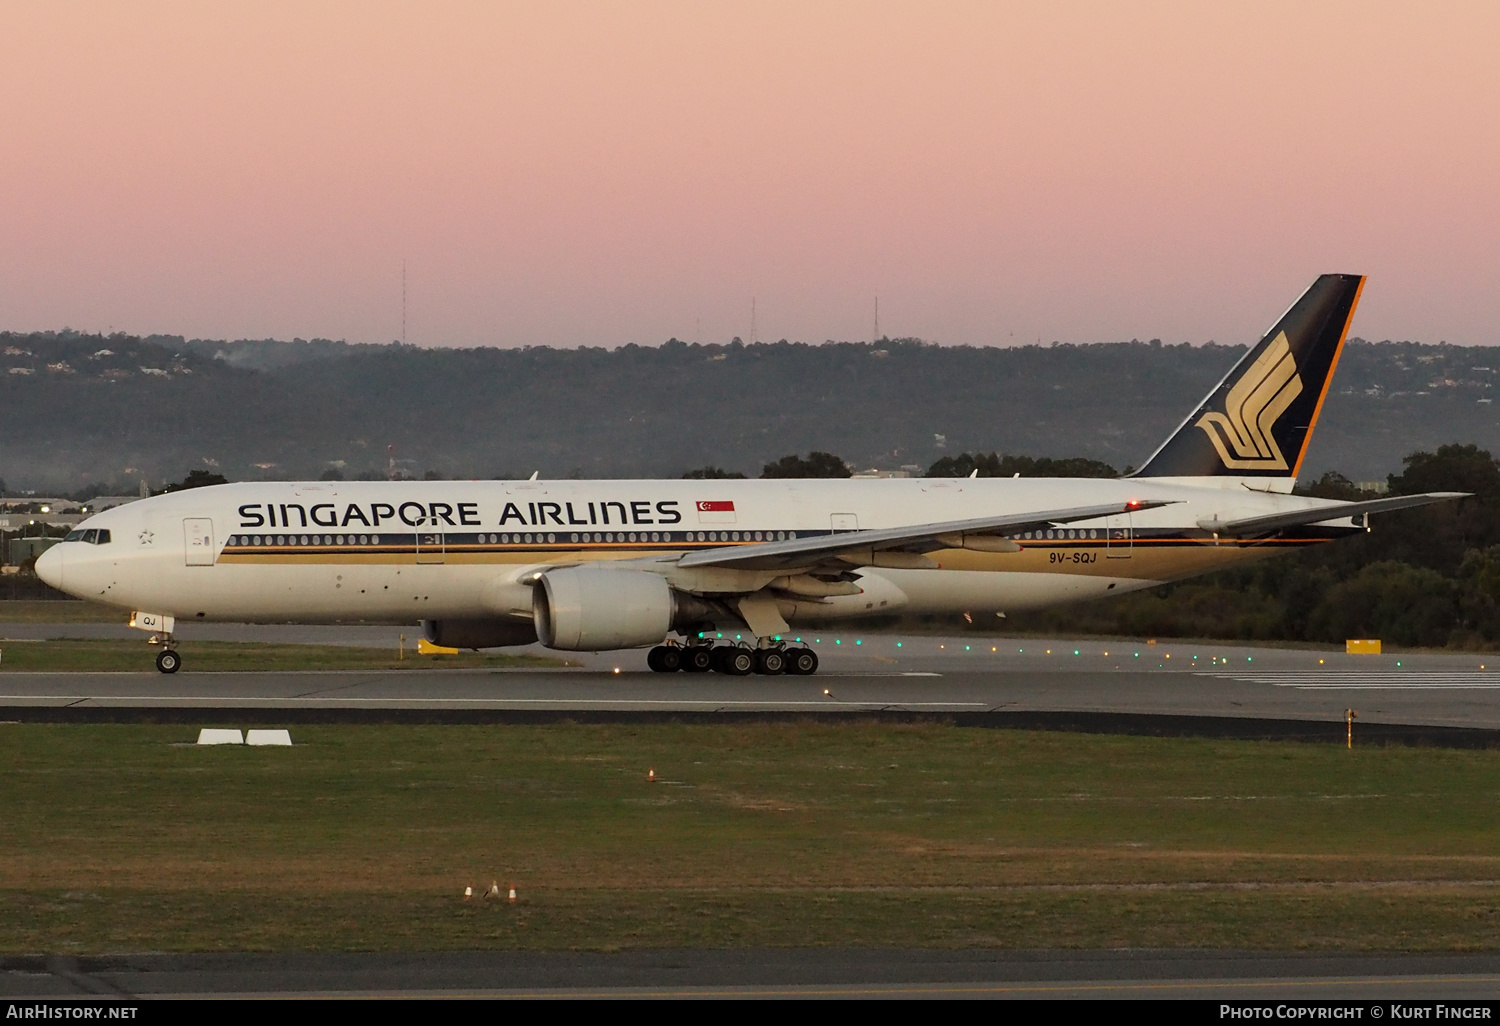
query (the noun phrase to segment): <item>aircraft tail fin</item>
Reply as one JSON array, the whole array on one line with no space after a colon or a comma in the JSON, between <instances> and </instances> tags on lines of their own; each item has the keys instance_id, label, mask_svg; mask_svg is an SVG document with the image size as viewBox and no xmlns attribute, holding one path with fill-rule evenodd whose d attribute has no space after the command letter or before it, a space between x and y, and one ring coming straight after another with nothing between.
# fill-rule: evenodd
<instances>
[{"instance_id":1,"label":"aircraft tail fin","mask_svg":"<svg viewBox=\"0 0 1500 1026\"><path fill-rule=\"evenodd\" d=\"M1320 276L1132 477L1215 477L1296 479L1329 387L1365 280L1359 275L1327 274Z\"/></svg>"}]
</instances>

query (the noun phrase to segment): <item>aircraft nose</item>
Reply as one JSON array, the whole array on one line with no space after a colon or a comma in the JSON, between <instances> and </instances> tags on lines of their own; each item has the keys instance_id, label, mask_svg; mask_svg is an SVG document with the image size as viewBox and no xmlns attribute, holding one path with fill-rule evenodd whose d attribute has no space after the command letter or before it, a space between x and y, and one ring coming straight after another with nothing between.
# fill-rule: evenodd
<instances>
[{"instance_id":1,"label":"aircraft nose","mask_svg":"<svg viewBox=\"0 0 1500 1026\"><path fill-rule=\"evenodd\" d=\"M38 577L51 587L62 591L64 575L64 554L63 547L60 543L49 548L38 557L35 563L35 571Z\"/></svg>"}]
</instances>

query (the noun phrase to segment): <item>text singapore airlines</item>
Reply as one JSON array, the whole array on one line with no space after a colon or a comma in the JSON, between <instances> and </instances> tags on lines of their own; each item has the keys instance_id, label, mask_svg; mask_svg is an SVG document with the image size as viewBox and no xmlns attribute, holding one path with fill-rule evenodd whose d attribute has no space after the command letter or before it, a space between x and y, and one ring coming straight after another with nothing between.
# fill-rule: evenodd
<instances>
[{"instance_id":1,"label":"text singapore airlines","mask_svg":"<svg viewBox=\"0 0 1500 1026\"><path fill-rule=\"evenodd\" d=\"M785 640L792 628L891 614L1014 611L1141 589L1367 529L1370 514L1459 496L1446 492L1348 503L1290 495L1343 345L1365 279L1352 275L1324 275L1316 281L1135 474L1125 479L985 479L241 483L175 492L105 511L87 521L37 561L38 575L66 593L132 611L131 624L154 632L164 673L181 666L173 633L177 620L420 620L430 641L462 649L541 644L573 651L653 646L648 662L657 670L812 673L818 662L812 650ZM699 636L728 631L755 641L712 645Z\"/></svg>"}]
</instances>

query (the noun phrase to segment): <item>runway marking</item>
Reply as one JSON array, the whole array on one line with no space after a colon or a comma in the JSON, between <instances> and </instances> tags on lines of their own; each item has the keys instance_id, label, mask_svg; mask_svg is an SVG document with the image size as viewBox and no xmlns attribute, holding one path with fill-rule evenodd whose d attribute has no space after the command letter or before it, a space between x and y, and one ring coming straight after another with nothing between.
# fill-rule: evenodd
<instances>
[{"instance_id":1,"label":"runway marking","mask_svg":"<svg viewBox=\"0 0 1500 1026\"><path fill-rule=\"evenodd\" d=\"M1467 671L1381 671L1328 670L1324 671L1272 671L1252 673L1195 672L1197 676L1307 689L1500 689L1500 673Z\"/></svg>"},{"instance_id":2,"label":"runway marking","mask_svg":"<svg viewBox=\"0 0 1500 1026\"><path fill-rule=\"evenodd\" d=\"M212 696L104 695L0 695L3 699L72 704L86 701L120 703L158 702L175 704L204 703L227 707L225 703L338 704L420 705L435 704L577 706L599 705L614 708L622 706L700 706L712 708L747 707L761 708L814 707L834 709L865 708L989 708L989 702L938 702L782 700L629 699L609 698L587 699L513 698L456 698L434 697L410 698L351 697L329 698L304 698L293 696Z\"/></svg>"}]
</instances>

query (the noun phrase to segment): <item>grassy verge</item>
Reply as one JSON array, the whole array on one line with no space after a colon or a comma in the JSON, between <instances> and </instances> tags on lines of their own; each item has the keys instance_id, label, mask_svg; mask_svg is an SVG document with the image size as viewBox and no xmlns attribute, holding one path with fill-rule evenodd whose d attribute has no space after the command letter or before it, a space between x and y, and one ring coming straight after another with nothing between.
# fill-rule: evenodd
<instances>
[{"instance_id":1,"label":"grassy verge","mask_svg":"<svg viewBox=\"0 0 1500 1026\"><path fill-rule=\"evenodd\" d=\"M209 671L360 670L396 670L409 669L559 667L569 665L562 659L525 655L462 652L458 654L418 655L410 648L403 659L393 650L340 646L199 641L180 643L184 672ZM0 672L76 671L81 672L127 671L153 671L154 650L141 639L125 641L70 639L6 642L0 655Z\"/></svg>"},{"instance_id":2,"label":"grassy verge","mask_svg":"<svg viewBox=\"0 0 1500 1026\"><path fill-rule=\"evenodd\" d=\"M115 607L84 601L59 600L0 600L0 623L126 623L129 614Z\"/></svg>"},{"instance_id":3,"label":"grassy verge","mask_svg":"<svg viewBox=\"0 0 1500 1026\"><path fill-rule=\"evenodd\" d=\"M1208 946L1259 948L1485 949L1500 946L1500 753L1075 735L867 725L428 727L293 727L294 749L193 748L193 727L0 725L0 951L616 947L677 945ZM462 901L462 888L494 882L517 885L520 902Z\"/></svg>"}]
</instances>

